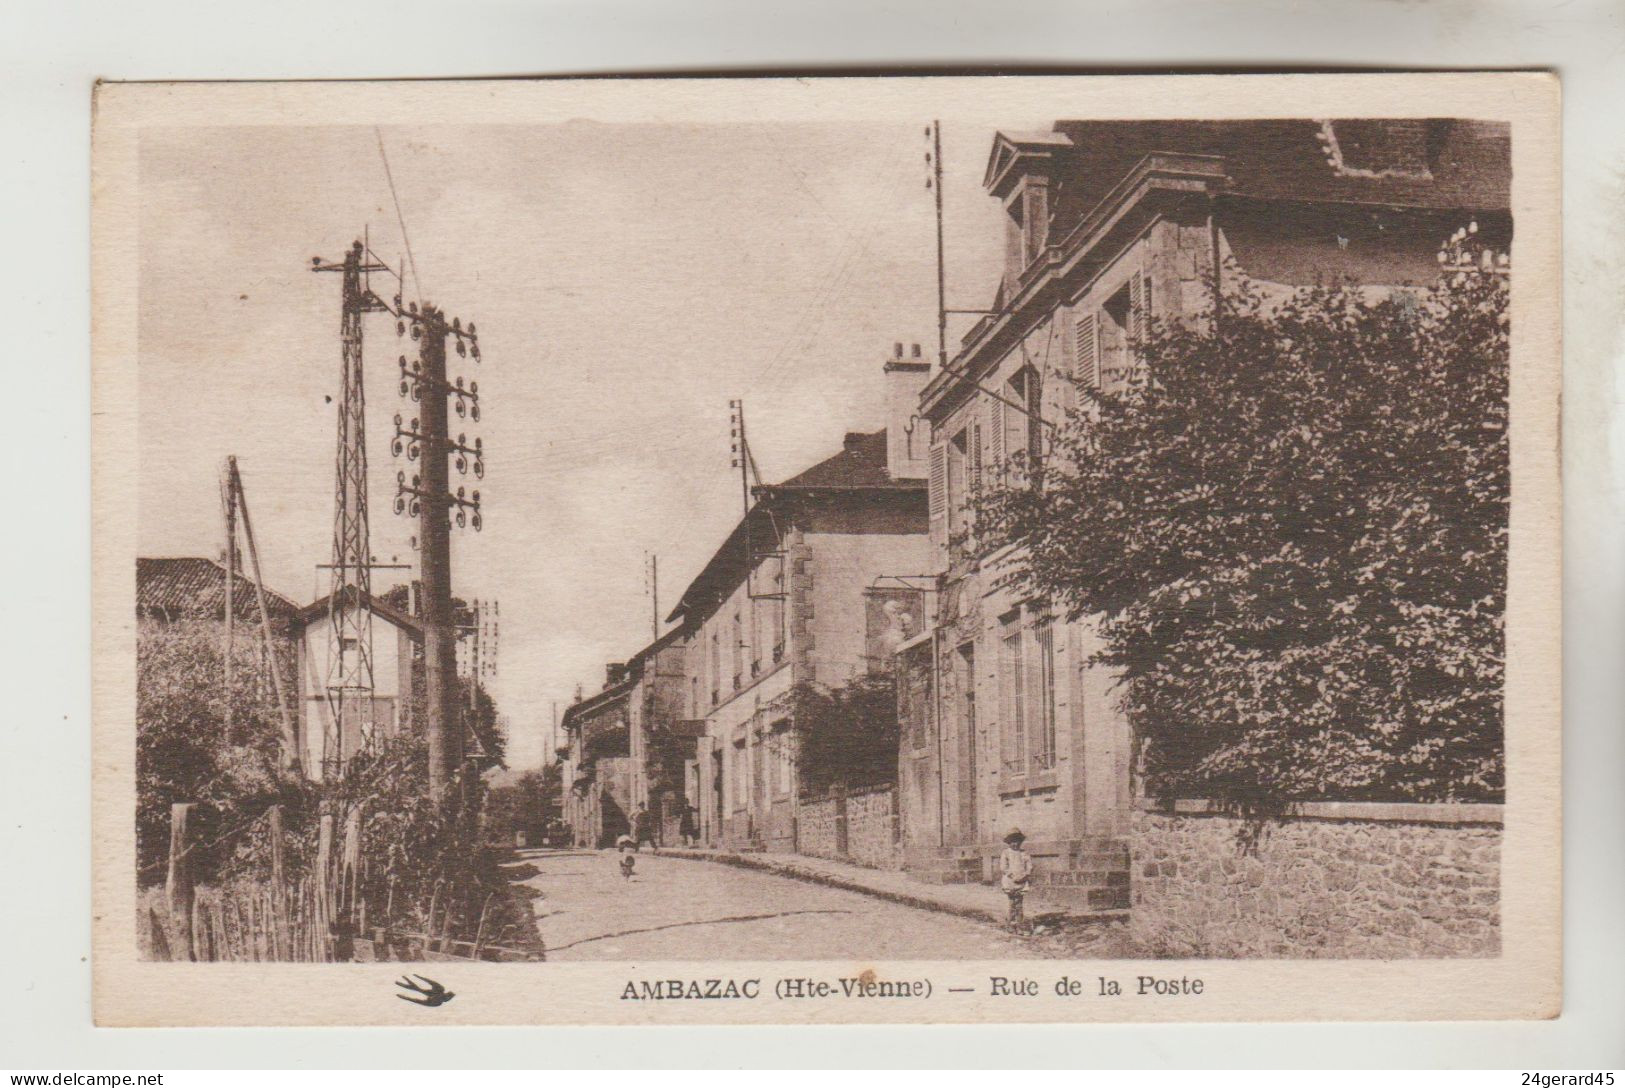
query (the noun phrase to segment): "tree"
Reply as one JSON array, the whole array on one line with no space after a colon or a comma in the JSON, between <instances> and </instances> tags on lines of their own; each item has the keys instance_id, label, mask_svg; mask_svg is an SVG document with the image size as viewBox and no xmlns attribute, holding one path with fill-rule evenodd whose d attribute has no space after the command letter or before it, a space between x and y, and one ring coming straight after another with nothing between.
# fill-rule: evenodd
<instances>
[{"instance_id":1,"label":"tree","mask_svg":"<svg viewBox=\"0 0 1625 1088\"><path fill-rule=\"evenodd\" d=\"M979 528L995 542L1020 545L1013 581L1074 619L1093 616L1107 646L1098 659L1119 671L1124 708L1135 728L1147 789L1154 795L1207 796L1245 806L1324 797L1347 799L1498 800L1504 787L1502 698L1509 489L1507 284L1488 271L1454 276L1430 290L1381 296L1348 288L1306 288L1270 305L1245 284L1224 300L1217 319L1152 329L1138 349L1138 377L1118 396L1085 390L1042 461L978 503Z\"/></svg>"},{"instance_id":2,"label":"tree","mask_svg":"<svg viewBox=\"0 0 1625 1088\"><path fill-rule=\"evenodd\" d=\"M168 847L170 808L174 803L201 802L196 830L208 831L244 806L271 804L286 786L279 769L281 737L279 717L265 672L261 648L253 638L238 638L233 651L233 683L226 691L222 624L209 618L185 618L171 622L143 621L138 629L136 712L137 850L141 875L146 881L160 879ZM198 862L205 870L215 859L203 856ZM284 675L292 675L291 661L283 661Z\"/></svg>"}]
</instances>

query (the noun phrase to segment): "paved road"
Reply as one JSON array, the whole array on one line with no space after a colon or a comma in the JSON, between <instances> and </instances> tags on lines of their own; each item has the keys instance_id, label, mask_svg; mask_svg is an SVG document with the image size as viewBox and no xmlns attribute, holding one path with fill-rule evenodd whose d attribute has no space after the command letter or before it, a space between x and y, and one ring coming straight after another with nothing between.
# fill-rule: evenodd
<instances>
[{"instance_id":1,"label":"paved road","mask_svg":"<svg viewBox=\"0 0 1625 1088\"><path fill-rule=\"evenodd\" d=\"M540 871L521 882L541 894L532 901L548 960L889 959L1029 959L1043 954L990 925L932 911L921 910L864 895L710 862L638 854L633 878L622 879L614 852L526 851L522 861Z\"/></svg>"}]
</instances>

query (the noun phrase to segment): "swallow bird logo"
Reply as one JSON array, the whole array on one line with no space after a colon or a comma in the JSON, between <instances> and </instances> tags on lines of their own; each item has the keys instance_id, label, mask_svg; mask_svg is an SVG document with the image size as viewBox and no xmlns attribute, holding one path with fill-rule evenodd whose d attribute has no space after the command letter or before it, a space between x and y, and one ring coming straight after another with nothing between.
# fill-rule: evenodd
<instances>
[{"instance_id":1,"label":"swallow bird logo","mask_svg":"<svg viewBox=\"0 0 1625 1088\"><path fill-rule=\"evenodd\" d=\"M440 983L420 975L412 976L403 975L401 980L395 984L402 989L410 991L410 994L396 994L397 998L428 1007L438 1007L450 1001L456 996L454 992L449 991ZM421 981L422 985L412 981L413 977Z\"/></svg>"}]
</instances>

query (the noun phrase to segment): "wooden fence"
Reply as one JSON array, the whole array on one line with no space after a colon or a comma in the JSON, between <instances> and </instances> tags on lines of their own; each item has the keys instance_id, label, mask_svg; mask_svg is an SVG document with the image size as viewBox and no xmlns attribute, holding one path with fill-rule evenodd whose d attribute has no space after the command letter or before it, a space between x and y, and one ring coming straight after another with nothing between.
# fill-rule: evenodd
<instances>
[{"instance_id":1,"label":"wooden fence","mask_svg":"<svg viewBox=\"0 0 1625 1088\"><path fill-rule=\"evenodd\" d=\"M473 941L453 939L454 914L449 891L437 882L421 932L407 932L369 923L367 898L361 892L363 815L359 804L349 807L336 850L334 816L321 815L314 856L304 876L294 879L288 872L281 806L271 806L266 813L270 871L262 876L237 878L214 887L197 887L194 878L199 847L193 832L193 804L173 804L166 882L140 901L140 927L146 959L182 961L297 962L470 959L475 960L539 960L535 951L492 944L487 932L492 904L499 893L488 894L482 907ZM384 904L384 918L391 917L393 902Z\"/></svg>"}]
</instances>

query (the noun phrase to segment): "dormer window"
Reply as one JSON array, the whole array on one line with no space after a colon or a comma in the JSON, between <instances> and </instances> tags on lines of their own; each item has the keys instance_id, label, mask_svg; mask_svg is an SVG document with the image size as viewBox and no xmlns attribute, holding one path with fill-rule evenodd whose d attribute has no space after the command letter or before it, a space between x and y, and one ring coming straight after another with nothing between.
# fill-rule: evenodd
<instances>
[{"instance_id":1,"label":"dormer window","mask_svg":"<svg viewBox=\"0 0 1625 1088\"><path fill-rule=\"evenodd\" d=\"M1348 177L1378 178L1391 177L1425 180L1431 178L1431 143L1436 123L1423 119L1352 119L1321 122L1318 139L1328 163L1338 175Z\"/></svg>"}]
</instances>

